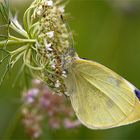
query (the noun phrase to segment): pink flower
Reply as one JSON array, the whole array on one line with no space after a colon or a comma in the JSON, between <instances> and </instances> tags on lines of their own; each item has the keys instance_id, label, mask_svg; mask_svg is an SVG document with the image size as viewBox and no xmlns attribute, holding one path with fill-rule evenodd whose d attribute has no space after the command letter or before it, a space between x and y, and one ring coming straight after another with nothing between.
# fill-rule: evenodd
<instances>
[{"instance_id":1,"label":"pink flower","mask_svg":"<svg viewBox=\"0 0 140 140\"><path fill-rule=\"evenodd\" d=\"M39 137L42 133L42 126L43 122L47 119L48 123L49 127L53 129L58 129L65 128L70 129L78 127L81 124L79 120L77 118L76 120L75 114L73 110L69 101L64 95L60 96L52 93L47 86L40 82L39 81L35 82L37 80L34 80L33 83L33 88L24 93L23 97L24 105L22 110L23 118L23 123L27 132L34 138Z\"/></svg>"},{"instance_id":2,"label":"pink flower","mask_svg":"<svg viewBox=\"0 0 140 140\"><path fill-rule=\"evenodd\" d=\"M64 123L65 128L74 128L82 124L81 123L79 120L76 120L72 121L68 119L66 119L65 118Z\"/></svg>"},{"instance_id":3,"label":"pink flower","mask_svg":"<svg viewBox=\"0 0 140 140\"><path fill-rule=\"evenodd\" d=\"M34 102L36 97L37 97L39 93L39 89L35 88L34 88L30 90L29 90L25 96L26 97L24 97L27 103L29 103L29 104Z\"/></svg>"}]
</instances>

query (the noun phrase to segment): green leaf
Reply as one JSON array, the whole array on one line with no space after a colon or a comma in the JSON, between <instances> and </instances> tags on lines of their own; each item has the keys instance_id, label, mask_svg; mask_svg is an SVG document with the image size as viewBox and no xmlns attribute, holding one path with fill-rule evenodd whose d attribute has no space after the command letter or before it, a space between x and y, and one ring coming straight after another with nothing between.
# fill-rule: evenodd
<instances>
[{"instance_id":1,"label":"green leaf","mask_svg":"<svg viewBox=\"0 0 140 140\"><path fill-rule=\"evenodd\" d=\"M3 17L7 23L8 21L9 23L9 1L8 0L4 0L4 2L2 3L0 3L0 12Z\"/></svg>"}]
</instances>

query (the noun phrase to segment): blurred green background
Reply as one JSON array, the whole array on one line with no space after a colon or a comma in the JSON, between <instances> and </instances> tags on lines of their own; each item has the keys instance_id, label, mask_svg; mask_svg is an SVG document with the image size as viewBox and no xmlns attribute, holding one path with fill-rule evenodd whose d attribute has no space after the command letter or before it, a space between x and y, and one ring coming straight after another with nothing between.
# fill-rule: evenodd
<instances>
[{"instance_id":1,"label":"blurred green background","mask_svg":"<svg viewBox=\"0 0 140 140\"><path fill-rule=\"evenodd\" d=\"M70 0L67 6L66 11L71 15L68 21L72 30L74 33L75 47L80 57L85 58L91 59L101 63L115 71L131 82L140 89L140 0ZM26 135L22 126L18 119L15 122L15 117L20 105L21 88L17 87L12 88L12 79L17 74L12 71L11 77L6 79L0 87L0 140L9 140L7 139L15 140L30 139ZM130 139L139 140L140 138L140 133L139 135L140 126L140 122L126 126L111 129L107 130L90 130L83 126L79 128L63 130L64 129L56 130L47 130L42 139L50 140L54 140L58 139L62 140L66 139L71 140L113 140L132 140ZM23 13L30 3L31 0L11 0L11 7L13 11L17 10L21 21Z\"/></svg>"}]
</instances>

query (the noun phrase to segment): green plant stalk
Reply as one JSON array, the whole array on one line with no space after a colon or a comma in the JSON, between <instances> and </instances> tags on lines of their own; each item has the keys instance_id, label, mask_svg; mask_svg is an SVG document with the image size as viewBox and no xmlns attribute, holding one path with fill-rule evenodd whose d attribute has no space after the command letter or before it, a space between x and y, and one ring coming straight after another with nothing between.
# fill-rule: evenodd
<instances>
[{"instance_id":1,"label":"green plant stalk","mask_svg":"<svg viewBox=\"0 0 140 140\"><path fill-rule=\"evenodd\" d=\"M32 39L22 39L12 40L10 39L7 41L8 40L0 41L0 48L3 48L6 43L8 45L6 46L17 45L21 45L29 43L31 44L36 42L36 40Z\"/></svg>"},{"instance_id":2,"label":"green plant stalk","mask_svg":"<svg viewBox=\"0 0 140 140\"><path fill-rule=\"evenodd\" d=\"M16 32L23 36L24 37L28 38L28 35L26 31L25 30L21 30L19 29L11 22L10 26L11 28L12 29Z\"/></svg>"}]
</instances>

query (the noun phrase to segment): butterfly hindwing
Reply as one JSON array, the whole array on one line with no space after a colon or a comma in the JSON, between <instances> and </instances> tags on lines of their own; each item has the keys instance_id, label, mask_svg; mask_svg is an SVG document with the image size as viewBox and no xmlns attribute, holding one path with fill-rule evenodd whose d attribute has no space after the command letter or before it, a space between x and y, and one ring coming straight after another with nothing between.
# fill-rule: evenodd
<instances>
[{"instance_id":1,"label":"butterfly hindwing","mask_svg":"<svg viewBox=\"0 0 140 140\"><path fill-rule=\"evenodd\" d=\"M136 107L136 105L139 106L139 101L134 92L135 87L128 82L120 76L111 70L107 68L102 65L95 62L81 59L76 59L73 63L68 70L68 76L65 82L69 93L72 105L79 119L88 127L94 129L102 129L109 128L130 123L140 119L140 112Z\"/></svg>"}]
</instances>

